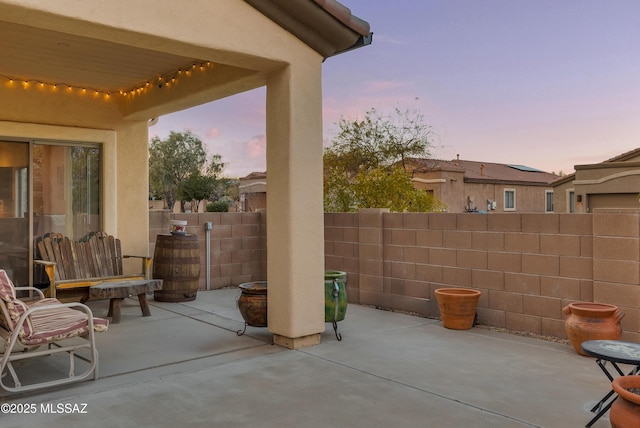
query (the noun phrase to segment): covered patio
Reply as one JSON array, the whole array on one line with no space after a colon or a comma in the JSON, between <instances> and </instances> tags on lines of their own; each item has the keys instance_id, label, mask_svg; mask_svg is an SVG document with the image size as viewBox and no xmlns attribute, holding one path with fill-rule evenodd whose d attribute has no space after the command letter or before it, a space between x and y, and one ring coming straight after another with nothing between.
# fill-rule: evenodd
<instances>
[{"instance_id":1,"label":"covered patio","mask_svg":"<svg viewBox=\"0 0 640 428\"><path fill-rule=\"evenodd\" d=\"M268 195L268 230L269 329L277 344L293 349L318 344L323 330L323 291L313 286L322 281L324 269L322 183L322 64L327 58L371 43L369 25L336 0L297 0L193 2L183 6L167 0L136 2L121 0L100 3L69 1L52 2L0 0L0 44L4 56L0 64L0 98L10 101L0 105L0 166L6 171L0 184L4 189L20 189L17 196L5 194L1 217L0 240L12 243L6 265L17 285L33 284L34 239L47 232L63 233L76 239L98 230L123 238L124 254L148 255L148 162L149 124L160 116L261 87L266 87L266 157L271 191ZM72 152L89 152L76 160ZM19 221L20 229L4 220ZM76 175L88 178L76 184Z\"/></svg>"},{"instance_id":2,"label":"covered patio","mask_svg":"<svg viewBox=\"0 0 640 428\"><path fill-rule=\"evenodd\" d=\"M151 317L142 317L136 299L125 299L122 320L97 337L100 354L100 379L20 396L2 395L2 402L36 404L36 414L2 414L3 428L90 426L95 427L133 426L152 427L163 426L294 426L317 427L335 426L540 427L583 426L594 416L589 410L611 387L592 359L576 354L570 345L479 328L463 331L445 330L440 321L350 304L344 321L337 323L344 340L337 341L331 328L326 329L318 346L292 351L273 345L268 329L249 327L243 337L235 334L245 326L236 305L239 289L200 291L195 302L161 303L150 298ZM44 376L58 364L48 357L39 365L29 367L32 376ZM89 302L96 316L106 316L107 301ZM592 427L609 427L607 414Z\"/></svg>"}]
</instances>

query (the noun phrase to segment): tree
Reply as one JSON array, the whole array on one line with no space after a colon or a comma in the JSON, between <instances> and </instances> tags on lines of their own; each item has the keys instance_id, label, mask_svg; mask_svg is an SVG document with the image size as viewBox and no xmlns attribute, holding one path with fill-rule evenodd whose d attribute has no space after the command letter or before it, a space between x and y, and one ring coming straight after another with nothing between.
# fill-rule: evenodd
<instances>
[{"instance_id":1,"label":"tree","mask_svg":"<svg viewBox=\"0 0 640 428\"><path fill-rule=\"evenodd\" d=\"M183 201L190 201L195 200L195 211L198 212L199 200L208 199L212 193L215 185L215 178L203 175L198 170L190 175L187 179L179 184L178 191L178 197Z\"/></svg>"},{"instance_id":2,"label":"tree","mask_svg":"<svg viewBox=\"0 0 640 428\"><path fill-rule=\"evenodd\" d=\"M179 199L189 201L207 199L214 193L225 165L221 160L221 155L213 155L207 163L207 154L201 140L189 131L182 133L171 131L167 139L162 140L158 137L153 137L150 142L149 173L150 192L156 196L162 197L166 201L168 208L172 210L175 202Z\"/></svg>"},{"instance_id":3,"label":"tree","mask_svg":"<svg viewBox=\"0 0 640 428\"><path fill-rule=\"evenodd\" d=\"M429 157L430 139L431 127L423 123L425 117L415 110L408 110L402 111L396 108L394 117L382 115L373 108L365 113L364 119L350 121L342 117L338 123L340 130L333 140L330 148L325 151L325 163L343 170L353 176L362 170L374 169L378 167L389 167L399 162L404 168L406 159L413 157Z\"/></svg>"},{"instance_id":4,"label":"tree","mask_svg":"<svg viewBox=\"0 0 640 428\"><path fill-rule=\"evenodd\" d=\"M416 111L405 111L395 110L395 117L383 116L373 109L366 112L364 119L352 121L341 118L338 124L340 130L329 148L325 149L324 158L325 173L324 180L324 196L325 212L344 212L355 211L359 208L388 208L393 211L441 211L445 209L444 205L429 194L413 187L410 173L407 169L407 160L416 157L428 157L430 145L429 136L431 131L429 126L425 124L423 116Z\"/></svg>"},{"instance_id":5,"label":"tree","mask_svg":"<svg viewBox=\"0 0 640 428\"><path fill-rule=\"evenodd\" d=\"M355 197L361 207L384 207L396 212L420 212L443 211L445 207L430 194L414 188L411 181L411 177L401 165L395 165L388 168L379 167L372 170L359 172L353 181L352 185Z\"/></svg>"}]
</instances>

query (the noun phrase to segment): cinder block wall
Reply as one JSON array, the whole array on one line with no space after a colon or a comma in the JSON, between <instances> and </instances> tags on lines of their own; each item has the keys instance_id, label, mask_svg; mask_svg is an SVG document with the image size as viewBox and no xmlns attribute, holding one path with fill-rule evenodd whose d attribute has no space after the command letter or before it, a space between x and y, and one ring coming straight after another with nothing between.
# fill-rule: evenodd
<instances>
[{"instance_id":1,"label":"cinder block wall","mask_svg":"<svg viewBox=\"0 0 640 428\"><path fill-rule=\"evenodd\" d=\"M441 287L472 287L483 291L478 310L479 323L557 337L566 337L562 308L571 302L584 301L616 304L626 315L622 321L625 339L640 342L640 213L636 210L602 210L592 214L462 214L363 212L354 214L325 213L325 264L328 269L344 270L349 274L348 287L350 301L382 308L404 310L437 317L438 311L433 291Z\"/></svg>"},{"instance_id":2,"label":"cinder block wall","mask_svg":"<svg viewBox=\"0 0 640 428\"><path fill-rule=\"evenodd\" d=\"M472 287L483 291L478 311L480 324L565 338L563 307L572 302L581 301L615 304L626 314L622 322L625 340L640 342L640 210L597 210L592 214L505 214L390 213L378 210L366 210L359 213L325 213L325 269L345 271L348 275L347 290L350 302L382 308L403 310L436 317L439 313L433 290L442 287ZM188 220L187 231L200 237L201 271L200 289L206 289L205 261L206 252L204 223L211 220L211 288L215 289L247 282L266 279L266 215L262 213L228 213L170 214L166 211L150 211L150 241L152 254L157 234L169 232L169 218Z\"/></svg>"},{"instance_id":3,"label":"cinder block wall","mask_svg":"<svg viewBox=\"0 0 640 428\"><path fill-rule=\"evenodd\" d=\"M640 251L640 213L636 210L621 210L597 210L593 222L594 237L593 242L594 265L593 274L593 291L594 301L618 305L625 314L622 324L625 329L633 331L635 335L626 335L631 341L640 342L640 288L640 271L639 267Z\"/></svg>"},{"instance_id":4,"label":"cinder block wall","mask_svg":"<svg viewBox=\"0 0 640 428\"><path fill-rule=\"evenodd\" d=\"M236 286L245 282L266 280L266 216L258 212L234 213L189 213L171 214L166 210L151 210L150 215L150 227L149 231L150 251L153 255L157 235L170 233L170 219L187 221L187 233L197 235L200 246L201 272L199 289L206 290L206 257L207 256L205 222L212 222L212 228L210 235L210 289L217 289L230 286Z\"/></svg>"}]
</instances>

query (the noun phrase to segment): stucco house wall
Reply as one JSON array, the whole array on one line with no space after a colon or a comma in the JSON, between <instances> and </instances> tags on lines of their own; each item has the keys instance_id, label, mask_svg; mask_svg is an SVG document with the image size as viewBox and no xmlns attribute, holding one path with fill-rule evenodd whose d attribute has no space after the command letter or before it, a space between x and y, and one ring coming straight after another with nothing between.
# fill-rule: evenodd
<instances>
[{"instance_id":1,"label":"stucco house wall","mask_svg":"<svg viewBox=\"0 0 640 428\"><path fill-rule=\"evenodd\" d=\"M638 197L640 189L638 185L640 178L640 149L636 149L597 164L576 165L574 173L553 183L554 193L558 195L556 202L558 208L557 212L569 212L569 192L573 191L575 198L575 212L581 213L588 212L603 208L625 208L634 209L640 207L640 201Z\"/></svg>"},{"instance_id":2,"label":"stucco house wall","mask_svg":"<svg viewBox=\"0 0 640 428\"><path fill-rule=\"evenodd\" d=\"M423 159L410 159L404 167L412 174L414 187L431 193L445 204L448 212L457 213L472 210L498 212L546 212L546 192L554 190L550 184L556 177L551 174L536 170L519 169L509 165L486 162L471 161L458 159L450 161ZM505 208L505 190L515 191L515 209Z\"/></svg>"},{"instance_id":3,"label":"stucco house wall","mask_svg":"<svg viewBox=\"0 0 640 428\"><path fill-rule=\"evenodd\" d=\"M251 212L261 211L266 209L267 189L267 181L266 172L253 172L248 175L239 179L240 207L242 211Z\"/></svg>"},{"instance_id":4,"label":"stucco house wall","mask_svg":"<svg viewBox=\"0 0 640 428\"><path fill-rule=\"evenodd\" d=\"M0 99L12 101L0 104L0 139L27 141L44 140L100 143L103 148L103 230L121 237L125 253L148 253L148 122L156 117L266 85L267 164L271 170L270 185L279 191L268 194L268 205L278 207L279 216L268 216L267 226L272 232L267 247L271 248L267 276L278 275L279 281L269 288L269 328L278 344L293 348L317 343L323 329L323 292L305 282L308 277L323 279L322 217L322 63L328 57L354 46L365 38L370 42L369 25L353 16L347 8L332 0L284 3L231 0L195 1L184 4L166 0L146 1L113 0L108 2L15 0L0 0L0 34L7 50L12 49L11 61L0 63ZM109 80L111 71L131 87L95 87ZM141 78L136 72L157 63L152 76ZM52 34L67 41L47 46ZM23 76L12 76L15 69ZM298 204L303 197L308 203Z\"/></svg>"},{"instance_id":5,"label":"stucco house wall","mask_svg":"<svg viewBox=\"0 0 640 428\"><path fill-rule=\"evenodd\" d=\"M511 210L506 210L504 204L504 191L507 189L516 191L516 204L514 212L545 212L545 192L554 190L551 186L530 184L525 185L513 183L496 183L470 182L450 176L454 174L443 172L441 176L442 180L428 183L414 179L414 187L420 189L431 192L447 205L448 212L454 213L465 212L469 204L469 197L473 198L477 211L505 212ZM488 209L487 201L495 202L495 208Z\"/></svg>"},{"instance_id":6,"label":"stucco house wall","mask_svg":"<svg viewBox=\"0 0 640 428\"><path fill-rule=\"evenodd\" d=\"M567 176L553 183L554 199L554 212L559 213L570 213L570 198L569 194L573 192L575 195L575 188L573 183L572 176ZM581 200L575 203L575 212L583 213L586 212L583 208L583 201Z\"/></svg>"}]
</instances>

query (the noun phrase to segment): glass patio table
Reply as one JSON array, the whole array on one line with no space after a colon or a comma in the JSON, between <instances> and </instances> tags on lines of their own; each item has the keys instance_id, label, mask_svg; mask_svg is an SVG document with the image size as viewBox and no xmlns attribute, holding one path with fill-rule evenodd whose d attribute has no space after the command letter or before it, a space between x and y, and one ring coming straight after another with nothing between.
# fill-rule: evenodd
<instances>
[{"instance_id":1,"label":"glass patio table","mask_svg":"<svg viewBox=\"0 0 640 428\"><path fill-rule=\"evenodd\" d=\"M640 344L615 340L590 340L582 343L581 347L586 354L591 356L596 357L596 362L600 368L610 381L614 381L614 376L616 372L620 376L626 376L618 364L626 364L634 366L626 375L636 375L640 370ZM591 409L591 412L598 412L596 415L585 427L589 427L608 411L613 403L617 399L617 395L613 396L616 393L612 390L607 394ZM613 370L607 369L607 363L610 363Z\"/></svg>"}]
</instances>

